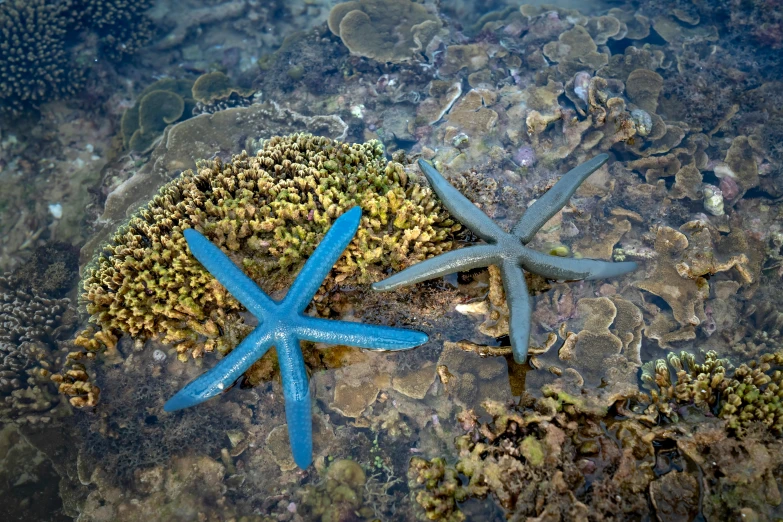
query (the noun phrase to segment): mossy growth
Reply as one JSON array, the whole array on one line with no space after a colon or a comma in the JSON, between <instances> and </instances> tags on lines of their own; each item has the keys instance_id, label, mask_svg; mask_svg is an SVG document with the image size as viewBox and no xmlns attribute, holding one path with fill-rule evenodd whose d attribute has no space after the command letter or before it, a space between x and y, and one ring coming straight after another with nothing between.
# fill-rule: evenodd
<instances>
[{"instance_id":1,"label":"mossy growth","mask_svg":"<svg viewBox=\"0 0 783 522\"><path fill-rule=\"evenodd\" d=\"M462 228L444 211L430 189L409 181L402 164L386 161L381 143L347 144L303 133L268 139L255 157L240 153L228 163L199 161L197 172L189 170L168 184L117 233L85 273L82 298L93 322L107 339L124 332L138 339L158 338L167 343L176 343L182 361L216 349L224 352L236 346L240 305L191 255L182 233L187 228L196 228L227 253L245 272L268 292L284 289L339 215L357 204L364 210L360 228L324 285L328 288L340 284L368 283L382 279L389 268L396 270L453 248L452 234ZM96 350L96 333L78 341L84 346Z\"/></svg>"},{"instance_id":2,"label":"mossy growth","mask_svg":"<svg viewBox=\"0 0 783 522\"><path fill-rule=\"evenodd\" d=\"M219 99L226 98L235 93L241 96L250 96L255 91L252 89L243 89L234 85L229 77L221 72L217 71L204 74L195 81L192 87L192 97L198 102L205 104L211 103Z\"/></svg>"},{"instance_id":3,"label":"mossy growth","mask_svg":"<svg viewBox=\"0 0 783 522\"><path fill-rule=\"evenodd\" d=\"M193 84L190 80L166 78L155 82L142 91L138 97L136 104L124 113L121 122L121 129L125 148L137 151L145 151L154 143L168 124L186 119L190 116L195 105L191 91Z\"/></svg>"}]
</instances>

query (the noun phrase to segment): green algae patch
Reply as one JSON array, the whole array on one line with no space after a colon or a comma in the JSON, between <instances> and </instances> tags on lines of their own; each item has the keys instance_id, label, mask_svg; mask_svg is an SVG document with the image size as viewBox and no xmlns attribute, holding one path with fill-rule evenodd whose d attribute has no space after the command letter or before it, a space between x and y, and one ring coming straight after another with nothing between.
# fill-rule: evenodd
<instances>
[{"instance_id":1,"label":"green algae patch","mask_svg":"<svg viewBox=\"0 0 783 522\"><path fill-rule=\"evenodd\" d=\"M545 455L544 453L544 449L539 440L532 435L530 435L524 438L520 446L520 450L523 456L526 458L527 462L533 466L539 466L543 464Z\"/></svg>"}]
</instances>

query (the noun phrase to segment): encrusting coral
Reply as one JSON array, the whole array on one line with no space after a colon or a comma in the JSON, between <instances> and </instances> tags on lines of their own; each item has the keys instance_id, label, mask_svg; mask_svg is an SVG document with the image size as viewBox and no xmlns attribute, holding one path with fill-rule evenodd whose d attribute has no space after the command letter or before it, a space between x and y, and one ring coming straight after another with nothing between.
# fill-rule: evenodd
<instances>
[{"instance_id":1,"label":"encrusting coral","mask_svg":"<svg viewBox=\"0 0 783 522\"><path fill-rule=\"evenodd\" d=\"M188 171L167 185L121 229L85 274L82 296L93 323L103 330L92 336L83 336L77 341L92 351L101 347L100 337L110 345L117 334L126 333L140 340L159 337L166 343L176 343L182 361L216 349L227 351L235 346L240 306L190 254L182 231L197 225L211 242L225 249L254 281L263 281L264 290L273 291L285 287L337 217L350 207L360 205L364 213L359 231L327 281L327 286L346 281L366 282L380 279L384 267L400 268L452 248L452 233L461 228L440 206L430 190L410 181L401 163L386 162L379 142L351 145L305 134L269 139L255 157L242 154L225 164L218 161L200 163L198 173ZM197 342L201 334L207 337L206 342Z\"/></svg>"},{"instance_id":2,"label":"encrusting coral","mask_svg":"<svg viewBox=\"0 0 783 522\"><path fill-rule=\"evenodd\" d=\"M384 62L400 63L413 60L417 54L421 54L442 26L438 17L428 12L423 5L407 0L360 0L340 3L334 6L329 14L328 25L333 34L340 37L351 53Z\"/></svg>"},{"instance_id":3,"label":"encrusting coral","mask_svg":"<svg viewBox=\"0 0 783 522\"><path fill-rule=\"evenodd\" d=\"M155 82L143 90L139 95L135 104L124 112L121 122L121 128L125 147L138 151L144 151L154 144L167 125L189 118L196 104L192 96L193 82L189 80L166 78Z\"/></svg>"}]
</instances>

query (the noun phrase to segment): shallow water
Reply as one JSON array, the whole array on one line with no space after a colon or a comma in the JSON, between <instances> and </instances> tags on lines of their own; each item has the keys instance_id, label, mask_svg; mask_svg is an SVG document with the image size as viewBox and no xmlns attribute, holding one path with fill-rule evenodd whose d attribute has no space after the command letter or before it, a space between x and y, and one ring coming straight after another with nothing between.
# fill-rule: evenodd
<instances>
[{"instance_id":1,"label":"shallow water","mask_svg":"<svg viewBox=\"0 0 783 522\"><path fill-rule=\"evenodd\" d=\"M109 0L0 0L0 139L0 492L4 520L740 520L783 520L783 359L780 284L783 259L783 6L780 2L616 1L538 3L388 0L271 2L207 0L124 2ZM204 272L182 244L182 228L199 227L274 299L281 298L331 222L355 203L364 209L360 231L306 311L313 316L416 329L430 336L419 348L393 353L303 342L313 411L314 464L301 471L291 457L279 367L272 350L221 396L175 413L163 412L164 402L233 349L258 322ZM617 279L555 282L526 272L533 303L529 359L515 364L509 340L509 311L499 268L476 268L380 294L369 285L435 254L482 243L473 232L454 223L415 163L426 158L469 200L507 231L566 171L604 151L611 159L588 179L527 246L550 255L638 262L638 269ZM332 141L300 136L295 147L270 137L306 133L350 144L378 140L384 149L353 148L344 156ZM241 152L273 159L256 165ZM314 161L304 171L292 157Z\"/></svg>"}]
</instances>

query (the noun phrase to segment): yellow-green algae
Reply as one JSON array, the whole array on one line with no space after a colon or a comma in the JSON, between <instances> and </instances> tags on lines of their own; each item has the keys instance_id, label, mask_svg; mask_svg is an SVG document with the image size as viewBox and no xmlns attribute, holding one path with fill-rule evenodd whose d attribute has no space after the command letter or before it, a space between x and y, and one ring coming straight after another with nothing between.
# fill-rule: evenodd
<instances>
[{"instance_id":1,"label":"yellow-green algae","mask_svg":"<svg viewBox=\"0 0 783 522\"><path fill-rule=\"evenodd\" d=\"M381 279L386 268L398 269L452 248L452 233L461 228L440 206L430 189L409 180L402 164L385 160L382 143L347 144L303 133L268 139L255 157L243 152L224 165L220 160L199 162L196 173L189 170L162 188L157 196L122 227L85 273L82 297L94 325L101 330L80 337L77 342L91 351L125 333L139 340L157 338L166 343L176 343L180 359L185 360L189 351L194 358L217 348L224 352L235 345L240 305L190 254L181 231L193 226L219 246L268 292L284 288L338 216L357 204L364 210L360 228L326 284L366 283Z\"/></svg>"}]
</instances>

